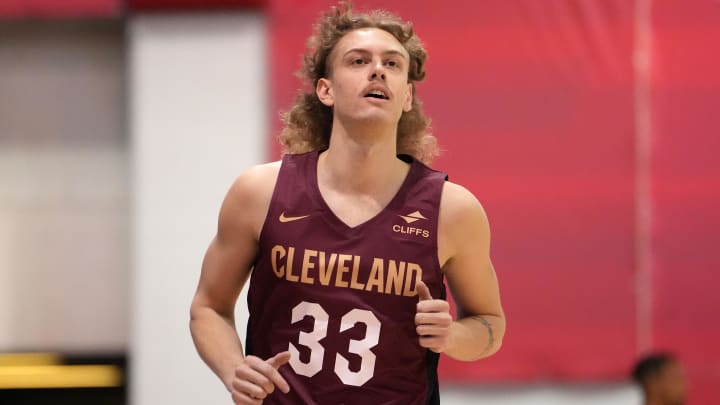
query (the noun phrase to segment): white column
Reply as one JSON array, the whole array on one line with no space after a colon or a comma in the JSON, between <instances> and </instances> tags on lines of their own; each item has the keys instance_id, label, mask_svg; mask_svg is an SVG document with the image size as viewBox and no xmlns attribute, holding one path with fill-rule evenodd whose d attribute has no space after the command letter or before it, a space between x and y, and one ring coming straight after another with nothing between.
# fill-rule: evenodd
<instances>
[{"instance_id":1,"label":"white column","mask_svg":"<svg viewBox=\"0 0 720 405\"><path fill-rule=\"evenodd\" d=\"M126 140L124 134L124 60L122 31L116 23L49 24L41 21L24 21L18 24L0 24L0 352L27 351L54 351L89 354L120 353L127 349L129 263L127 161Z\"/></svg>"},{"instance_id":2,"label":"white column","mask_svg":"<svg viewBox=\"0 0 720 405\"><path fill-rule=\"evenodd\" d=\"M202 257L215 231L220 204L230 184L243 169L264 159L267 130L267 94L265 20L260 14L136 15L129 25L130 64L129 87L130 130L132 134L132 165L134 273L131 298L131 400L134 405L181 404L229 404L229 396L220 382L201 361L194 348L189 331L189 306L198 280ZM244 295L238 302L238 325L244 325L247 316Z\"/></svg>"}]
</instances>

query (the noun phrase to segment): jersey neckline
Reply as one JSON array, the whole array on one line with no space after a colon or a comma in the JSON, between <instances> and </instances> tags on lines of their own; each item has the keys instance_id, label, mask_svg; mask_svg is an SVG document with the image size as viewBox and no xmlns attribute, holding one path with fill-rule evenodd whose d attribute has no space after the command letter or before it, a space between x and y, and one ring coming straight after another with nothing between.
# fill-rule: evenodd
<instances>
[{"instance_id":1,"label":"jersey neckline","mask_svg":"<svg viewBox=\"0 0 720 405\"><path fill-rule=\"evenodd\" d=\"M400 207L408 189L417 175L419 165L415 159L411 156L403 154L398 154L397 158L411 165L400 187L387 205L381 209L378 213L361 223L354 226L351 226L337 216L324 199L319 189L317 168L319 156L326 149L320 149L313 152L309 168L309 174L312 197L321 208L328 213L324 217L334 226L344 231L349 231L356 232L379 221L390 212Z\"/></svg>"}]
</instances>

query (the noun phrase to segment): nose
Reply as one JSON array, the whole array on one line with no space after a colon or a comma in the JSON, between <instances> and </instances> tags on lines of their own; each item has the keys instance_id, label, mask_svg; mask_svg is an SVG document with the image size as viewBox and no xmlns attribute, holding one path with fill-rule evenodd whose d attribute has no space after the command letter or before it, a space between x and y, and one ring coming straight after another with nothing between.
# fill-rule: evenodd
<instances>
[{"instance_id":1,"label":"nose","mask_svg":"<svg viewBox=\"0 0 720 405\"><path fill-rule=\"evenodd\" d=\"M384 63L383 65L382 61L377 61L372 65L373 67L371 73L370 81L371 80L380 79L384 81L386 79Z\"/></svg>"}]
</instances>

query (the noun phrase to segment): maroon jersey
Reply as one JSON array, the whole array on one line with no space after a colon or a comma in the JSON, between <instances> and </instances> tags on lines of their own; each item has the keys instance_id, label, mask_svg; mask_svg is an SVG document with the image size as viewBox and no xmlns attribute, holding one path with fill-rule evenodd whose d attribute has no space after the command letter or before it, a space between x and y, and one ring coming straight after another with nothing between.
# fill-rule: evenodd
<instances>
[{"instance_id":1,"label":"maroon jersey","mask_svg":"<svg viewBox=\"0 0 720 405\"><path fill-rule=\"evenodd\" d=\"M437 230L440 196L446 176L406 156L401 156L411 167L400 189L385 209L368 221L353 227L348 226L334 215L321 196L317 182L317 164L319 151L284 157L259 242L259 250L252 273L248 296L249 318L246 349L248 353L265 359L285 350L291 351L291 362L279 370L292 388L288 395L277 390L265 400L264 404L397 404L401 405L438 403L437 368L438 355L419 346L414 320L417 302L416 281L420 276L435 298L445 298L445 288L437 254Z\"/></svg>"}]
</instances>

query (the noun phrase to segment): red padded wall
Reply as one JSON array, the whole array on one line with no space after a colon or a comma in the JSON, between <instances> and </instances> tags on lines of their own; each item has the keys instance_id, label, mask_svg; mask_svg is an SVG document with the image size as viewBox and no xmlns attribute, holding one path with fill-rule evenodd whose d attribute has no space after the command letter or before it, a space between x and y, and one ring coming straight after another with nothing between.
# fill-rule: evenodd
<instances>
[{"instance_id":1,"label":"red padded wall","mask_svg":"<svg viewBox=\"0 0 720 405\"><path fill-rule=\"evenodd\" d=\"M688 370L691 382L691 404L716 404L720 388L720 297L717 291L720 266L717 251L720 240L720 139L720 2L708 0L685 2L657 0L653 2L652 97L652 137L651 160L652 228L653 332L655 348L668 348L679 353Z\"/></svg>"},{"instance_id":2,"label":"red padded wall","mask_svg":"<svg viewBox=\"0 0 720 405\"><path fill-rule=\"evenodd\" d=\"M583 2L531 1L466 2L456 9L448 9L418 28L425 31L433 62L427 86L420 89L435 120L436 132L447 151L437 163L456 181L469 187L487 208L493 231L493 257L500 280L508 321L505 349L489 360L474 364L443 360L442 374L447 378L469 380L547 378L609 379L624 376L635 353L636 330L634 286L634 165L633 72L631 64L633 7L626 1Z\"/></svg>"}]
</instances>

